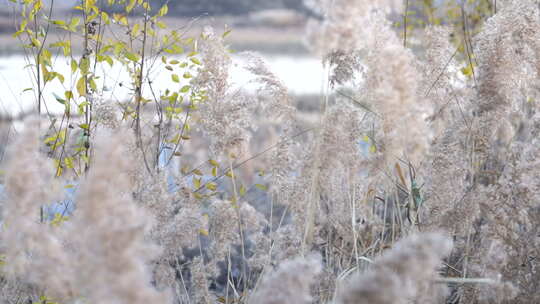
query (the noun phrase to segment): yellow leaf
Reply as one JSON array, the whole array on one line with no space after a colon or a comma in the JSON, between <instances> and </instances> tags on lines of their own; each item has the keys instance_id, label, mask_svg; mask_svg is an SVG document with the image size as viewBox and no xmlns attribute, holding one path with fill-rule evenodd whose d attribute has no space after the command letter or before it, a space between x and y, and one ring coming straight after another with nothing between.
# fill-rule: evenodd
<instances>
[{"instance_id":1,"label":"yellow leaf","mask_svg":"<svg viewBox=\"0 0 540 304\"><path fill-rule=\"evenodd\" d=\"M55 159L54 161L55 163L56 173L56 177L60 177L63 173L63 168L61 164L60 165L60 161Z\"/></svg>"},{"instance_id":2,"label":"yellow leaf","mask_svg":"<svg viewBox=\"0 0 540 304\"><path fill-rule=\"evenodd\" d=\"M69 169L73 169L74 167L73 163L73 159L70 157L66 157L64 160L64 162L67 168Z\"/></svg>"},{"instance_id":3,"label":"yellow leaf","mask_svg":"<svg viewBox=\"0 0 540 304\"><path fill-rule=\"evenodd\" d=\"M157 21L156 24L159 28L163 29L167 28L167 26L164 22L160 21Z\"/></svg>"},{"instance_id":4,"label":"yellow leaf","mask_svg":"<svg viewBox=\"0 0 540 304\"><path fill-rule=\"evenodd\" d=\"M65 90L64 95L67 101L71 101L69 100L73 99L73 93L70 91L66 91Z\"/></svg>"},{"instance_id":5,"label":"yellow leaf","mask_svg":"<svg viewBox=\"0 0 540 304\"><path fill-rule=\"evenodd\" d=\"M244 196L245 195L247 191L245 187L243 186L245 185L241 185L239 191L240 196Z\"/></svg>"},{"instance_id":6,"label":"yellow leaf","mask_svg":"<svg viewBox=\"0 0 540 304\"><path fill-rule=\"evenodd\" d=\"M76 71L78 67L78 66L77 62L73 59L71 61L71 71L73 75Z\"/></svg>"},{"instance_id":7,"label":"yellow leaf","mask_svg":"<svg viewBox=\"0 0 540 304\"><path fill-rule=\"evenodd\" d=\"M90 87L94 92L97 91L97 84L95 82L93 77L90 77L89 79L89 83Z\"/></svg>"},{"instance_id":8,"label":"yellow leaf","mask_svg":"<svg viewBox=\"0 0 540 304\"><path fill-rule=\"evenodd\" d=\"M222 38L226 38L232 31L233 30L229 30L225 31L222 35Z\"/></svg>"},{"instance_id":9,"label":"yellow leaf","mask_svg":"<svg viewBox=\"0 0 540 304\"><path fill-rule=\"evenodd\" d=\"M129 0L129 2L127 6L126 5L125 10L128 14L129 13L132 11L136 4L136 0Z\"/></svg>"},{"instance_id":10,"label":"yellow leaf","mask_svg":"<svg viewBox=\"0 0 540 304\"><path fill-rule=\"evenodd\" d=\"M131 35L134 37L138 36L139 33L141 28L139 23L138 23L134 25L131 31Z\"/></svg>"},{"instance_id":11,"label":"yellow leaf","mask_svg":"<svg viewBox=\"0 0 540 304\"><path fill-rule=\"evenodd\" d=\"M77 31L77 26L78 26L80 22L80 18L76 17L72 19L68 27L70 31L75 32Z\"/></svg>"},{"instance_id":12,"label":"yellow leaf","mask_svg":"<svg viewBox=\"0 0 540 304\"><path fill-rule=\"evenodd\" d=\"M399 163L396 163L395 166L398 176L403 186L406 187L406 182L400 166Z\"/></svg>"},{"instance_id":13,"label":"yellow leaf","mask_svg":"<svg viewBox=\"0 0 540 304\"><path fill-rule=\"evenodd\" d=\"M470 65L468 65L468 66L461 69L462 74L468 77L471 77L472 75L472 69Z\"/></svg>"},{"instance_id":14,"label":"yellow leaf","mask_svg":"<svg viewBox=\"0 0 540 304\"><path fill-rule=\"evenodd\" d=\"M166 3L158 12L158 16L161 17L167 14L168 12L168 6Z\"/></svg>"},{"instance_id":15,"label":"yellow leaf","mask_svg":"<svg viewBox=\"0 0 540 304\"><path fill-rule=\"evenodd\" d=\"M86 82L85 77L80 77L80 78L77 82L76 86L78 94L81 96L86 96L87 91L86 90Z\"/></svg>"},{"instance_id":16,"label":"yellow leaf","mask_svg":"<svg viewBox=\"0 0 540 304\"><path fill-rule=\"evenodd\" d=\"M66 24L67 23L63 20L52 20L52 23L55 25L61 26L65 26Z\"/></svg>"},{"instance_id":17,"label":"yellow leaf","mask_svg":"<svg viewBox=\"0 0 540 304\"><path fill-rule=\"evenodd\" d=\"M41 42L38 40L34 38L31 38L32 46L35 47L39 47L41 46Z\"/></svg>"},{"instance_id":18,"label":"yellow leaf","mask_svg":"<svg viewBox=\"0 0 540 304\"><path fill-rule=\"evenodd\" d=\"M193 180L194 186L197 190L198 189L201 187L201 179L199 178L195 178Z\"/></svg>"},{"instance_id":19,"label":"yellow leaf","mask_svg":"<svg viewBox=\"0 0 540 304\"><path fill-rule=\"evenodd\" d=\"M265 191L267 190L267 187L265 185L259 184L255 184L255 187L259 188L260 190Z\"/></svg>"},{"instance_id":20,"label":"yellow leaf","mask_svg":"<svg viewBox=\"0 0 540 304\"><path fill-rule=\"evenodd\" d=\"M108 25L109 23L110 25L109 15L105 12L101 12L101 17L104 23Z\"/></svg>"},{"instance_id":21,"label":"yellow leaf","mask_svg":"<svg viewBox=\"0 0 540 304\"><path fill-rule=\"evenodd\" d=\"M126 16L121 16L118 20L118 22L122 25L126 26L128 25L128 21Z\"/></svg>"}]
</instances>

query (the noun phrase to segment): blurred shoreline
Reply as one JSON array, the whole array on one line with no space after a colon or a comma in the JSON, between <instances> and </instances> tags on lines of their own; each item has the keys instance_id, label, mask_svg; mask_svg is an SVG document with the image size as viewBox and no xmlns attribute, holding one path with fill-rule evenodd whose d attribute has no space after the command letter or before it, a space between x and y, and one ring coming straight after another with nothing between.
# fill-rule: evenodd
<instances>
[{"instance_id":1,"label":"blurred shoreline","mask_svg":"<svg viewBox=\"0 0 540 304\"><path fill-rule=\"evenodd\" d=\"M246 15L234 16L220 16L191 18L170 16L162 19L169 29L177 29L187 37L197 37L205 26L213 26L217 32L232 31L227 37L227 41L233 50L238 52L245 51L253 51L267 54L294 55L308 55L309 51L304 41L307 18L288 10L267 10L260 12ZM4 14L0 14L0 56L19 54L23 53L22 43L19 39L13 37L16 23L14 17ZM62 39L67 34L62 31L57 31L51 25L51 34L48 39L48 43L53 43ZM82 50L82 38L71 36L73 52L79 54ZM63 18L70 19L71 15Z\"/></svg>"}]
</instances>

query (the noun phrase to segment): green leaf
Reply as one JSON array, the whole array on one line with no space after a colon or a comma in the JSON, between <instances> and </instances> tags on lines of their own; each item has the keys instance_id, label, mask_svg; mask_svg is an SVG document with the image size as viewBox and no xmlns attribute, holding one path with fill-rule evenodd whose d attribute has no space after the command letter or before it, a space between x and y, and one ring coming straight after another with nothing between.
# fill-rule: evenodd
<instances>
[{"instance_id":1,"label":"green leaf","mask_svg":"<svg viewBox=\"0 0 540 304\"><path fill-rule=\"evenodd\" d=\"M78 17L76 17L72 19L68 27L70 31L75 32L77 32L77 26L78 26L80 22L80 18Z\"/></svg>"},{"instance_id":2,"label":"green leaf","mask_svg":"<svg viewBox=\"0 0 540 304\"><path fill-rule=\"evenodd\" d=\"M139 55L134 53L128 52L126 52L125 57L130 60L134 62L138 62L140 59Z\"/></svg>"},{"instance_id":3,"label":"green leaf","mask_svg":"<svg viewBox=\"0 0 540 304\"><path fill-rule=\"evenodd\" d=\"M92 77L90 78L89 79L89 85L90 87L94 92L97 91L97 84L95 82L94 78Z\"/></svg>"},{"instance_id":4,"label":"green leaf","mask_svg":"<svg viewBox=\"0 0 540 304\"><path fill-rule=\"evenodd\" d=\"M112 67L114 64L113 59L109 56L105 56L104 58L107 63Z\"/></svg>"},{"instance_id":5,"label":"green leaf","mask_svg":"<svg viewBox=\"0 0 540 304\"><path fill-rule=\"evenodd\" d=\"M222 38L226 38L232 31L233 30L229 30L225 31L222 35Z\"/></svg>"},{"instance_id":6,"label":"green leaf","mask_svg":"<svg viewBox=\"0 0 540 304\"><path fill-rule=\"evenodd\" d=\"M171 77L173 82L179 83L180 82L179 77L177 74L172 74Z\"/></svg>"},{"instance_id":7,"label":"green leaf","mask_svg":"<svg viewBox=\"0 0 540 304\"><path fill-rule=\"evenodd\" d=\"M86 57L82 57L79 64L79 68L83 74L87 74L89 70L90 64L90 60Z\"/></svg>"},{"instance_id":8,"label":"green leaf","mask_svg":"<svg viewBox=\"0 0 540 304\"><path fill-rule=\"evenodd\" d=\"M58 102L62 104L65 104L66 102L66 100L60 97L60 96L53 92L53 95Z\"/></svg>"}]
</instances>

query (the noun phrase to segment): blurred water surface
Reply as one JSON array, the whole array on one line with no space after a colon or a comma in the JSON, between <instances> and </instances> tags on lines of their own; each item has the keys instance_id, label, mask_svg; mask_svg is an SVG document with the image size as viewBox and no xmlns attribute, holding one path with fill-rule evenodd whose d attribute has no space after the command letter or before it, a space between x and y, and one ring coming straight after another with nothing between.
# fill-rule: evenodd
<instances>
[{"instance_id":1,"label":"blurred water surface","mask_svg":"<svg viewBox=\"0 0 540 304\"><path fill-rule=\"evenodd\" d=\"M0 112L15 114L35 107L36 95L34 76L35 70L22 54L6 57L0 57ZM290 95L312 95L320 93L324 77L324 70L320 61L316 58L304 56L284 56L263 56L270 67L271 71L277 75L289 89ZM126 70L117 64L112 67L106 63L98 65L98 74L101 78L97 82L99 87L105 88L103 98L112 102L129 100L131 93L129 76ZM79 75L70 76L70 67L68 58L59 57L54 60L53 66L55 71L64 75L65 79L63 84L57 79L47 84L44 90L44 98L46 102L48 112L59 113L63 111L63 105L56 101L55 94L62 97L67 89L76 92L76 85ZM253 76L244 69L245 61L239 56L234 56L230 80L234 88L243 88L252 93L256 86L251 83ZM177 84L171 81L171 73L162 67L156 67L149 77L153 82L153 87L156 93L162 92L166 89L178 89L187 83ZM149 88L145 88L146 97L151 98Z\"/></svg>"}]
</instances>

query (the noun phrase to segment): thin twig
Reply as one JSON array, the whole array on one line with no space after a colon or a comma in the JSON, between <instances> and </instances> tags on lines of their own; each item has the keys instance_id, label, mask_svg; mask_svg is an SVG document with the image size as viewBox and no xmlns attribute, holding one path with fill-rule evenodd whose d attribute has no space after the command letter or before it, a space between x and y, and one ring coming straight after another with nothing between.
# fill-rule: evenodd
<instances>
[{"instance_id":1,"label":"thin twig","mask_svg":"<svg viewBox=\"0 0 540 304\"><path fill-rule=\"evenodd\" d=\"M435 283L448 284L446 283L461 284L488 284L492 285L497 283L495 280L487 278L455 278L449 277L447 278L440 278L435 280Z\"/></svg>"},{"instance_id":2,"label":"thin twig","mask_svg":"<svg viewBox=\"0 0 540 304\"><path fill-rule=\"evenodd\" d=\"M403 45L406 49L407 46L406 44L407 36L407 16L409 4L409 0L406 0L404 16L404 36Z\"/></svg>"},{"instance_id":3,"label":"thin twig","mask_svg":"<svg viewBox=\"0 0 540 304\"><path fill-rule=\"evenodd\" d=\"M445 65L434 82L432 84L428 90L425 95L425 97L427 97L440 79L444 74L444 73L454 58L457 54L459 50L459 48L458 46L453 54L446 63Z\"/></svg>"},{"instance_id":4,"label":"thin twig","mask_svg":"<svg viewBox=\"0 0 540 304\"><path fill-rule=\"evenodd\" d=\"M135 131L137 139L137 146L141 151L143 158L144 163L148 173L152 175L152 171L148 163L145 150L143 146L142 139L142 133L141 129L140 120L142 101L142 91L144 72L144 65L146 58L146 53L145 51L147 38L148 34L147 31L149 19L149 6L146 7L144 14L144 21L143 38L141 50L141 54L140 71L138 75L136 91L136 122Z\"/></svg>"},{"instance_id":5,"label":"thin twig","mask_svg":"<svg viewBox=\"0 0 540 304\"><path fill-rule=\"evenodd\" d=\"M366 111L373 114L378 117L382 117L380 115L369 108L369 107L357 100L353 97L347 94L342 92L343 91L336 90L337 93L342 96L348 99L356 104Z\"/></svg>"},{"instance_id":6,"label":"thin twig","mask_svg":"<svg viewBox=\"0 0 540 304\"><path fill-rule=\"evenodd\" d=\"M472 45L469 44L467 21L466 14L464 6L464 4L461 4L462 24L462 28L464 37L465 49L467 54L467 58L470 66L473 77L473 80L475 84L475 87L477 87L477 84L475 71L473 63L473 59L474 53L473 55Z\"/></svg>"}]
</instances>

